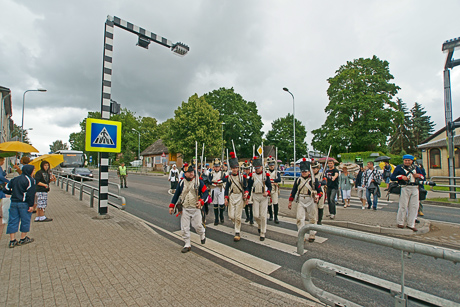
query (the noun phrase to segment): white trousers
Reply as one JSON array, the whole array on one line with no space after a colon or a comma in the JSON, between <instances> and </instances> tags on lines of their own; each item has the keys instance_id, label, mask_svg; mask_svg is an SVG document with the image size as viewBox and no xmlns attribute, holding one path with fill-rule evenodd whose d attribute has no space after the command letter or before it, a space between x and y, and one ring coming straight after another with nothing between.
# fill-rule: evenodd
<instances>
[{"instance_id":1,"label":"white trousers","mask_svg":"<svg viewBox=\"0 0 460 307\"><path fill-rule=\"evenodd\" d=\"M222 187L212 187L212 204L215 205L223 205L224 203L224 188Z\"/></svg>"},{"instance_id":2,"label":"white trousers","mask_svg":"<svg viewBox=\"0 0 460 307\"><path fill-rule=\"evenodd\" d=\"M191 247L190 234L190 223L202 240L205 238L205 229L202 224L201 210L196 208L183 208L181 216L181 224L182 236L185 242L185 247Z\"/></svg>"},{"instance_id":3,"label":"white trousers","mask_svg":"<svg viewBox=\"0 0 460 307\"><path fill-rule=\"evenodd\" d=\"M244 205L243 196L243 195L239 193L237 194L230 194L229 201L228 210L228 214L229 218L234 224L235 233L240 233L241 225L241 221L242 213Z\"/></svg>"},{"instance_id":4,"label":"white trousers","mask_svg":"<svg viewBox=\"0 0 460 307\"><path fill-rule=\"evenodd\" d=\"M267 213L268 201L268 197L264 197L262 193L258 194L253 193L252 195L253 205L253 214L254 218L257 223L260 230L260 235L261 237L265 237L267 222Z\"/></svg>"},{"instance_id":5,"label":"white trousers","mask_svg":"<svg viewBox=\"0 0 460 307\"><path fill-rule=\"evenodd\" d=\"M271 203L268 205L277 204L278 204L279 200L278 189L277 187L276 189L274 185L272 185L272 189L271 193L272 192L270 197L271 199Z\"/></svg>"},{"instance_id":6,"label":"white trousers","mask_svg":"<svg viewBox=\"0 0 460 307\"><path fill-rule=\"evenodd\" d=\"M296 222L299 231L305 224L306 213L307 213L310 224L316 224L317 222L317 207L315 203L313 198L308 196L306 197L301 196L299 197L299 201L297 204ZM312 230L309 231L310 237L314 237L317 231Z\"/></svg>"},{"instance_id":7,"label":"white trousers","mask_svg":"<svg viewBox=\"0 0 460 307\"><path fill-rule=\"evenodd\" d=\"M399 200L399 207L397 215L397 225L404 225L407 216L407 226L411 227L415 227L415 221L418 213L419 203L419 191L418 186L406 186L401 188L401 192Z\"/></svg>"}]
</instances>

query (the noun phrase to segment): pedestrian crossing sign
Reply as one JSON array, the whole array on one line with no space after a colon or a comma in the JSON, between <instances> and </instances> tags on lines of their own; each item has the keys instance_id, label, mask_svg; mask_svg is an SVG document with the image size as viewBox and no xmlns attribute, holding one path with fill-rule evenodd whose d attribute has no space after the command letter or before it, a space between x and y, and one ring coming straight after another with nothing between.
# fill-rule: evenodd
<instances>
[{"instance_id":1,"label":"pedestrian crossing sign","mask_svg":"<svg viewBox=\"0 0 460 307\"><path fill-rule=\"evenodd\" d=\"M86 123L86 144L85 149L86 151L109 152L113 152L117 153L121 152L121 122L91 118L87 118Z\"/></svg>"}]
</instances>

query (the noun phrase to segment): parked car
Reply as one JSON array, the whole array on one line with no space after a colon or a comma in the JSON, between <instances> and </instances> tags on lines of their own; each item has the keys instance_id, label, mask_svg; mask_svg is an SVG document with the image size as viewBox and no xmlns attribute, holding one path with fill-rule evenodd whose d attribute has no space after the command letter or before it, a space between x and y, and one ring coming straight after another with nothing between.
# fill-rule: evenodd
<instances>
[{"instance_id":1,"label":"parked car","mask_svg":"<svg viewBox=\"0 0 460 307\"><path fill-rule=\"evenodd\" d=\"M71 172L71 176L72 178L77 180L81 178L79 176L84 177L93 178L93 174L92 171L87 168L83 168L79 167L78 168L74 168ZM83 178L81 179L85 180L85 178Z\"/></svg>"},{"instance_id":2,"label":"parked car","mask_svg":"<svg viewBox=\"0 0 460 307\"><path fill-rule=\"evenodd\" d=\"M290 176L293 177L294 175L294 169L295 168L291 167L289 168L288 168L284 170L284 174L282 175L286 176ZM301 174L299 166L298 168L297 166L295 171L296 173L296 177L300 177Z\"/></svg>"}]
</instances>

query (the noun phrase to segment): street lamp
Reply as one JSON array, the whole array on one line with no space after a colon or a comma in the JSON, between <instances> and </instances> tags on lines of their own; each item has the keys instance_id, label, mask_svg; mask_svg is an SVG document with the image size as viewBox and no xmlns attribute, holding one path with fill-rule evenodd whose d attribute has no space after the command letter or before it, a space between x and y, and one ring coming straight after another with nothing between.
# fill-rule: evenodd
<instances>
[{"instance_id":1,"label":"street lamp","mask_svg":"<svg viewBox=\"0 0 460 307\"><path fill-rule=\"evenodd\" d=\"M41 88L37 89L31 90L26 90L23 95L23 101L22 116L21 133L21 142L23 142L24 132L23 134L24 124L24 115L25 99L25 95L27 92L36 91L41 92L45 92L48 90Z\"/></svg>"},{"instance_id":2,"label":"street lamp","mask_svg":"<svg viewBox=\"0 0 460 307\"><path fill-rule=\"evenodd\" d=\"M132 128L132 130L137 132L138 134L139 141L138 142L138 160L140 160L140 131L136 130L137 129Z\"/></svg>"},{"instance_id":3,"label":"street lamp","mask_svg":"<svg viewBox=\"0 0 460 307\"><path fill-rule=\"evenodd\" d=\"M293 102L293 129L294 147L294 181L296 178L296 148L295 131L295 104L294 95L287 89L289 88L284 87L283 90L287 92L292 96Z\"/></svg>"}]
</instances>

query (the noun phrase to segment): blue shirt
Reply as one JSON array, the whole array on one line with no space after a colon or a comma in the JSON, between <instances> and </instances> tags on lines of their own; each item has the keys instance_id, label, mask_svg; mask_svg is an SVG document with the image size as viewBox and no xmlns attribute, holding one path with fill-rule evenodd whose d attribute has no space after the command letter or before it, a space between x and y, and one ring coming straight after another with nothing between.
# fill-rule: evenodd
<instances>
[{"instance_id":1,"label":"blue shirt","mask_svg":"<svg viewBox=\"0 0 460 307\"><path fill-rule=\"evenodd\" d=\"M3 170L1 166L0 167L0 185L2 185L8 183L9 181L10 180L6 179L6 175L7 175L5 171ZM0 199L2 199L6 197L5 193L0 189Z\"/></svg>"}]
</instances>

